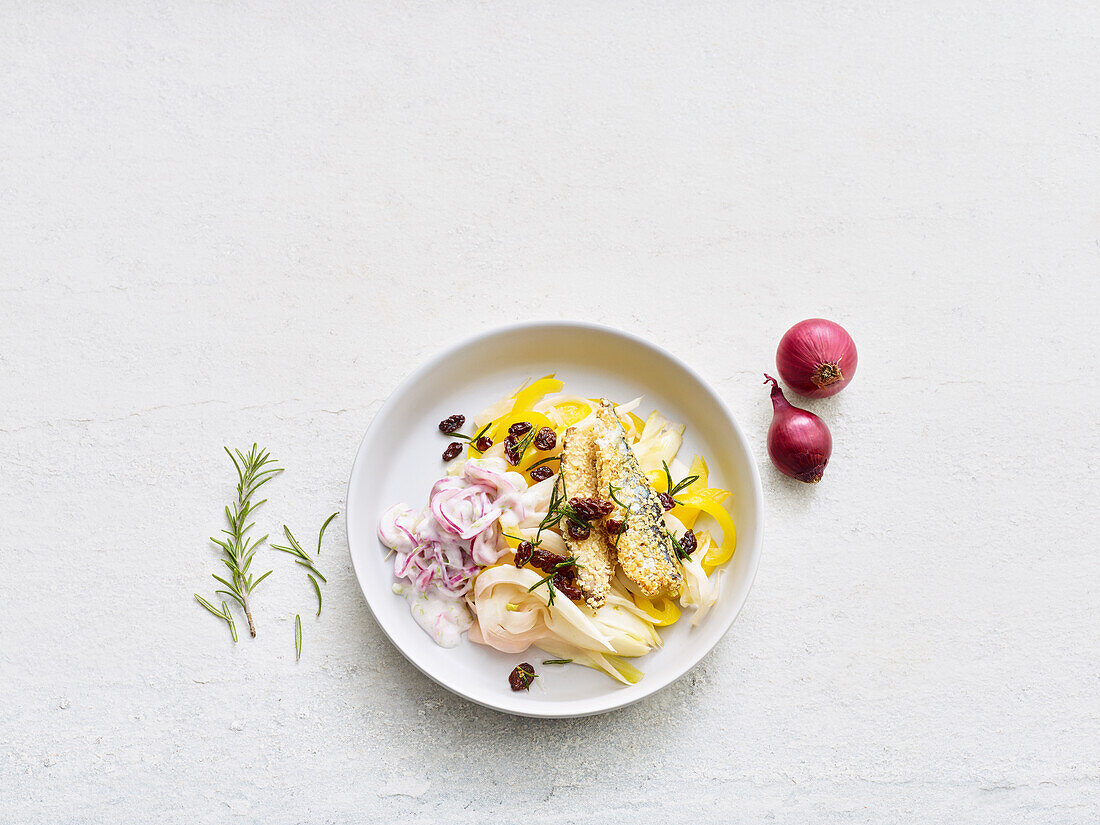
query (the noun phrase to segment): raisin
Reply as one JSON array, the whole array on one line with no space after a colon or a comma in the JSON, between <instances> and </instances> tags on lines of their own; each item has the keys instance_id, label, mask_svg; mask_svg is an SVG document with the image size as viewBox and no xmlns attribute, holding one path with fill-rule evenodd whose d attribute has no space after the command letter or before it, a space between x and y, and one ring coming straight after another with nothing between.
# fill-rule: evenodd
<instances>
[{"instance_id":1,"label":"raisin","mask_svg":"<svg viewBox=\"0 0 1100 825\"><path fill-rule=\"evenodd\" d=\"M575 601L583 599L583 594L576 582L575 577L571 569L556 571L551 581L555 588L562 593L568 598Z\"/></svg>"},{"instance_id":2,"label":"raisin","mask_svg":"<svg viewBox=\"0 0 1100 825\"><path fill-rule=\"evenodd\" d=\"M586 539L590 536L591 530L587 524L579 524L570 520L567 529L567 533L570 538L576 541L580 541Z\"/></svg>"},{"instance_id":3,"label":"raisin","mask_svg":"<svg viewBox=\"0 0 1100 825\"><path fill-rule=\"evenodd\" d=\"M554 474L552 469L548 466L542 465L535 468L530 472L530 476L534 481L539 482L543 481L549 478Z\"/></svg>"},{"instance_id":4,"label":"raisin","mask_svg":"<svg viewBox=\"0 0 1100 825\"><path fill-rule=\"evenodd\" d=\"M529 663L525 663L520 664L513 669L509 676L509 684L512 690L517 692L521 691L528 690L536 675L533 666Z\"/></svg>"},{"instance_id":5,"label":"raisin","mask_svg":"<svg viewBox=\"0 0 1100 825\"><path fill-rule=\"evenodd\" d=\"M592 521L598 518L609 515L613 511L614 506L611 502L602 500L597 498L580 498L574 497L569 500L569 504L579 517L586 521Z\"/></svg>"},{"instance_id":6,"label":"raisin","mask_svg":"<svg viewBox=\"0 0 1100 825\"><path fill-rule=\"evenodd\" d=\"M553 572L556 565L566 561L566 557L552 552L541 549L534 549L530 562L533 566L547 573Z\"/></svg>"},{"instance_id":7,"label":"raisin","mask_svg":"<svg viewBox=\"0 0 1100 825\"><path fill-rule=\"evenodd\" d=\"M465 416L460 414L456 414L450 416L439 423L439 430L445 434L449 434L458 430L465 422Z\"/></svg>"},{"instance_id":8,"label":"raisin","mask_svg":"<svg viewBox=\"0 0 1100 825\"><path fill-rule=\"evenodd\" d=\"M533 443L537 451L548 451L554 449L558 440L555 431L549 427L542 427L535 436Z\"/></svg>"},{"instance_id":9,"label":"raisin","mask_svg":"<svg viewBox=\"0 0 1100 825\"><path fill-rule=\"evenodd\" d=\"M618 519L608 518L603 523L606 531L610 535L617 535L623 532L625 525L623 521Z\"/></svg>"},{"instance_id":10,"label":"raisin","mask_svg":"<svg viewBox=\"0 0 1100 825\"><path fill-rule=\"evenodd\" d=\"M486 452L493 444L493 440L486 436L482 436L475 441L474 445L477 450L482 453Z\"/></svg>"},{"instance_id":11,"label":"raisin","mask_svg":"<svg viewBox=\"0 0 1100 825\"><path fill-rule=\"evenodd\" d=\"M450 461L457 457L462 450L462 442L452 442L447 447L443 453L442 457L444 461Z\"/></svg>"},{"instance_id":12,"label":"raisin","mask_svg":"<svg viewBox=\"0 0 1100 825\"><path fill-rule=\"evenodd\" d=\"M515 563L516 567L522 567L531 561L534 548L530 541L522 541L518 546L515 553Z\"/></svg>"},{"instance_id":13,"label":"raisin","mask_svg":"<svg viewBox=\"0 0 1100 825\"><path fill-rule=\"evenodd\" d=\"M674 506L674 502L671 496L665 492L658 493L658 497L664 510L668 511L672 510Z\"/></svg>"},{"instance_id":14,"label":"raisin","mask_svg":"<svg viewBox=\"0 0 1100 825\"><path fill-rule=\"evenodd\" d=\"M692 554L697 548L697 539L693 531L689 529L680 539L680 545L683 551L687 555Z\"/></svg>"},{"instance_id":15,"label":"raisin","mask_svg":"<svg viewBox=\"0 0 1100 825\"><path fill-rule=\"evenodd\" d=\"M503 442L504 448L504 454L509 463L515 466L519 464L520 458L518 451L518 441L516 437L512 435L508 435Z\"/></svg>"},{"instance_id":16,"label":"raisin","mask_svg":"<svg viewBox=\"0 0 1100 825\"><path fill-rule=\"evenodd\" d=\"M532 428L532 424L526 421L522 421L512 424L509 428L508 433L517 437L522 436L529 432Z\"/></svg>"}]
</instances>

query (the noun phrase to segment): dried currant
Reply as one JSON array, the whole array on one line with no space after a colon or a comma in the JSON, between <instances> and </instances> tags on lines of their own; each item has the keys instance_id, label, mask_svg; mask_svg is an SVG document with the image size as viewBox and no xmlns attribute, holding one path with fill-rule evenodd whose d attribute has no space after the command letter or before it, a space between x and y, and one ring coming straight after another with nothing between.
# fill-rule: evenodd
<instances>
[{"instance_id":1,"label":"dried currant","mask_svg":"<svg viewBox=\"0 0 1100 825\"><path fill-rule=\"evenodd\" d=\"M475 441L474 446L479 452L484 453L493 445L493 440L487 436L482 436Z\"/></svg>"},{"instance_id":2,"label":"dried currant","mask_svg":"<svg viewBox=\"0 0 1100 825\"><path fill-rule=\"evenodd\" d=\"M515 553L515 563L516 567L522 567L531 561L534 549L530 541L521 541L518 546Z\"/></svg>"},{"instance_id":3,"label":"dried currant","mask_svg":"<svg viewBox=\"0 0 1100 825\"><path fill-rule=\"evenodd\" d=\"M698 545L696 536L693 531L689 529L680 539L680 545L683 551L686 555L690 555L696 550Z\"/></svg>"},{"instance_id":4,"label":"dried currant","mask_svg":"<svg viewBox=\"0 0 1100 825\"><path fill-rule=\"evenodd\" d=\"M670 495L666 492L659 492L658 497L664 510L669 511L673 509L674 505L674 501Z\"/></svg>"},{"instance_id":5,"label":"dried currant","mask_svg":"<svg viewBox=\"0 0 1100 825\"><path fill-rule=\"evenodd\" d=\"M533 443L537 451L548 451L554 449L558 440L555 431L549 427L542 427L535 436Z\"/></svg>"},{"instance_id":6,"label":"dried currant","mask_svg":"<svg viewBox=\"0 0 1100 825\"><path fill-rule=\"evenodd\" d=\"M567 527L567 533L570 538L576 541L580 541L588 538L591 533L591 528L586 524L579 524L570 520Z\"/></svg>"},{"instance_id":7,"label":"dried currant","mask_svg":"<svg viewBox=\"0 0 1100 825\"><path fill-rule=\"evenodd\" d=\"M612 518L608 518L603 523L605 529L609 535L617 535L623 532L625 525L622 520Z\"/></svg>"},{"instance_id":8,"label":"dried currant","mask_svg":"<svg viewBox=\"0 0 1100 825\"><path fill-rule=\"evenodd\" d=\"M526 421L522 421L512 424L509 428L508 433L517 437L522 436L529 432L532 428L532 424Z\"/></svg>"},{"instance_id":9,"label":"dried currant","mask_svg":"<svg viewBox=\"0 0 1100 825\"><path fill-rule=\"evenodd\" d=\"M517 692L521 691L528 690L536 675L533 666L529 663L524 662L518 665L512 670L509 676L509 684L512 690Z\"/></svg>"},{"instance_id":10,"label":"dried currant","mask_svg":"<svg viewBox=\"0 0 1100 825\"><path fill-rule=\"evenodd\" d=\"M611 502L602 500L597 498L582 498L574 497L569 500L569 504L577 515L582 519L590 522L602 517L609 515L613 510L614 506Z\"/></svg>"},{"instance_id":11,"label":"dried currant","mask_svg":"<svg viewBox=\"0 0 1100 825\"><path fill-rule=\"evenodd\" d=\"M516 437L512 435L508 435L503 442L504 448L504 454L509 463L515 466L519 464L520 458L518 451L518 441Z\"/></svg>"},{"instance_id":12,"label":"dried currant","mask_svg":"<svg viewBox=\"0 0 1100 825\"><path fill-rule=\"evenodd\" d=\"M445 434L449 434L458 430L465 422L465 416L460 414L456 414L450 416L439 423L439 430Z\"/></svg>"},{"instance_id":13,"label":"dried currant","mask_svg":"<svg viewBox=\"0 0 1100 825\"><path fill-rule=\"evenodd\" d=\"M548 466L542 465L531 470L530 475L533 481L540 482L549 478L554 474L552 469Z\"/></svg>"},{"instance_id":14,"label":"dried currant","mask_svg":"<svg viewBox=\"0 0 1100 825\"><path fill-rule=\"evenodd\" d=\"M447 447L443 453L442 457L444 461L450 461L457 457L461 453L463 444L460 442L452 442Z\"/></svg>"},{"instance_id":15,"label":"dried currant","mask_svg":"<svg viewBox=\"0 0 1100 825\"><path fill-rule=\"evenodd\" d=\"M534 549L530 562L533 566L541 570L545 573L550 573L554 571L555 566L566 561L566 557L556 553L541 549Z\"/></svg>"},{"instance_id":16,"label":"dried currant","mask_svg":"<svg viewBox=\"0 0 1100 825\"><path fill-rule=\"evenodd\" d=\"M575 576L570 568L556 572L551 581L554 587L568 598L575 601L583 599L583 594L575 580Z\"/></svg>"}]
</instances>

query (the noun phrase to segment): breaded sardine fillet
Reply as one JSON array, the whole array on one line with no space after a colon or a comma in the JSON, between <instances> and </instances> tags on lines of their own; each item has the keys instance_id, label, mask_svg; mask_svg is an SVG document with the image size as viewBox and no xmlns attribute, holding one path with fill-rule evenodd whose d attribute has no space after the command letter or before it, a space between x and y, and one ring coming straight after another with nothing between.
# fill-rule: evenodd
<instances>
[{"instance_id":1,"label":"breaded sardine fillet","mask_svg":"<svg viewBox=\"0 0 1100 825\"><path fill-rule=\"evenodd\" d=\"M608 498L610 486L619 502L610 517L625 522L625 528L621 535L612 538L619 562L625 574L647 597L678 596L683 588L683 580L670 535L664 523L664 510L653 486L642 472L628 442L624 427L611 402L602 398L596 410L597 425L595 434L597 479L602 498Z\"/></svg>"},{"instance_id":2,"label":"breaded sardine fillet","mask_svg":"<svg viewBox=\"0 0 1100 825\"><path fill-rule=\"evenodd\" d=\"M589 537L579 541L571 538L563 524L563 533L570 551L576 559L577 581L589 605L594 608L602 607L610 590L610 585L615 566L615 555L604 531L597 525L593 525ZM588 498L599 495L595 462L595 438L591 428L580 429L571 426L564 434L562 442L561 475L567 499L573 497Z\"/></svg>"}]
</instances>

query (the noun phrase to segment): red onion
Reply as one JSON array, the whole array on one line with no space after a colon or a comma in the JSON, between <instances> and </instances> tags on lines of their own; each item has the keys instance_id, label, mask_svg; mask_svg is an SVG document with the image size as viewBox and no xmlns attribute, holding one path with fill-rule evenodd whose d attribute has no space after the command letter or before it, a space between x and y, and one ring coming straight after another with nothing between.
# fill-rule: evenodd
<instances>
[{"instance_id":1,"label":"red onion","mask_svg":"<svg viewBox=\"0 0 1100 825\"><path fill-rule=\"evenodd\" d=\"M808 483L817 483L821 478L832 452L832 437L827 425L820 417L808 411L792 406L786 399L775 378L765 374L766 382L772 382L771 397L773 405L773 419L769 429L767 441L769 456L778 470L789 477Z\"/></svg>"},{"instance_id":2,"label":"red onion","mask_svg":"<svg viewBox=\"0 0 1100 825\"><path fill-rule=\"evenodd\" d=\"M823 319L809 319L796 324L785 333L779 344L776 355L776 365L782 379L796 392L807 397L829 397L839 392L853 379L858 363L856 347L851 337L839 324Z\"/></svg>"}]
</instances>

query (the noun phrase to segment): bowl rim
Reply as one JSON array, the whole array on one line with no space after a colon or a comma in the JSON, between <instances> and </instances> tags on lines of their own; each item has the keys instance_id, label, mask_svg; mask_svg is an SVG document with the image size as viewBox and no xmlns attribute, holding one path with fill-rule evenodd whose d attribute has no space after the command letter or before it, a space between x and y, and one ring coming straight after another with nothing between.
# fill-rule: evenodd
<instances>
[{"instance_id":1,"label":"bowl rim","mask_svg":"<svg viewBox=\"0 0 1100 825\"><path fill-rule=\"evenodd\" d=\"M418 670L439 686L468 701L504 714L536 718L574 718L606 713L632 705L663 690L695 668L727 634L742 611L755 581L763 545L764 525L761 481L756 459L745 435L726 403L703 377L682 359L663 348L635 334L610 326L589 321L535 320L493 327L448 345L414 369L391 391L368 425L352 462L345 497L345 513L350 514L352 489L358 464L370 440L372 431L388 405L442 363L464 349L483 344L490 339L514 335L522 331L570 331L583 330L618 337L669 360L697 383L726 418L747 459L752 497L752 509L756 527L749 546L743 550L750 556L747 583L742 600L712 644L661 678L646 679L646 691L616 701L613 694L595 699L575 699L562 703L568 707L555 708L537 704L529 710L501 706L466 693L444 682L423 668L391 635L375 612L363 583L364 572L357 569L352 549L351 522L347 520L348 552L357 583L373 619L392 645ZM739 530L737 550L742 550L742 535Z\"/></svg>"}]
</instances>

